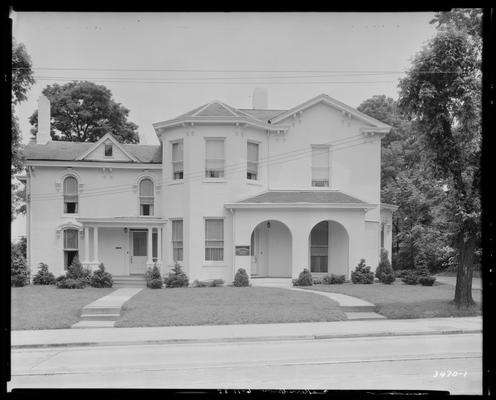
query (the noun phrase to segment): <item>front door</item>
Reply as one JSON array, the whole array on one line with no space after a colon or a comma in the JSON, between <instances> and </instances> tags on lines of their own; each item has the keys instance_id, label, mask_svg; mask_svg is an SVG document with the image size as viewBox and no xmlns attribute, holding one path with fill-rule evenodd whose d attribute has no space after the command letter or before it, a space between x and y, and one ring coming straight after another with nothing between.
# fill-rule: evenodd
<instances>
[{"instance_id":1,"label":"front door","mask_svg":"<svg viewBox=\"0 0 496 400\"><path fill-rule=\"evenodd\" d=\"M130 274L144 274L146 270L147 254L147 231L130 231Z\"/></svg>"}]
</instances>

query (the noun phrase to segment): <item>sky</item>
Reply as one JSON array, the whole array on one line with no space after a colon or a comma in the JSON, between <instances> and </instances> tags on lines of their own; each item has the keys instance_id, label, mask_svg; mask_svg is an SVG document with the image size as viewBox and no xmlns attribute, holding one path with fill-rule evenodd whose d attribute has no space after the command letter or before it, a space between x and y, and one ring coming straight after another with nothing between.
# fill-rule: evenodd
<instances>
[{"instance_id":1,"label":"sky","mask_svg":"<svg viewBox=\"0 0 496 400\"><path fill-rule=\"evenodd\" d=\"M269 108L288 109L323 93L354 107L374 95L384 94L396 99L398 94L398 80L409 69L413 57L435 33L435 26L429 23L433 16L433 12L403 13L132 13L91 13L13 12L13 38L25 45L31 58L36 82L28 93L28 99L16 108L24 144L30 139L29 116L37 109L36 100L47 85L55 83L63 84L72 80L87 80L104 85L112 91L114 100L130 110L128 119L137 124L141 144L159 144L151 123L168 120L215 99L237 108L252 108L251 96L255 87L267 87ZM12 236L23 234L23 222L19 220L13 225Z\"/></svg>"}]
</instances>

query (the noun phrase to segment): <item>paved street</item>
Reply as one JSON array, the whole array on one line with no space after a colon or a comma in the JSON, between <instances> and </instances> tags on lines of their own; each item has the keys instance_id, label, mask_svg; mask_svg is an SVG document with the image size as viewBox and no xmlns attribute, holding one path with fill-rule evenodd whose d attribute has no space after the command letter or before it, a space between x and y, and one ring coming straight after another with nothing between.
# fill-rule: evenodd
<instances>
[{"instance_id":1,"label":"paved street","mask_svg":"<svg viewBox=\"0 0 496 400\"><path fill-rule=\"evenodd\" d=\"M449 335L431 335L310 340L231 343L210 343L51 348L39 349L19 349L12 352L12 381L8 388L50 387L99 388L237 388L266 389L270 388L303 389L397 389L448 390L454 394L482 394L482 334L453 334Z\"/></svg>"}]
</instances>

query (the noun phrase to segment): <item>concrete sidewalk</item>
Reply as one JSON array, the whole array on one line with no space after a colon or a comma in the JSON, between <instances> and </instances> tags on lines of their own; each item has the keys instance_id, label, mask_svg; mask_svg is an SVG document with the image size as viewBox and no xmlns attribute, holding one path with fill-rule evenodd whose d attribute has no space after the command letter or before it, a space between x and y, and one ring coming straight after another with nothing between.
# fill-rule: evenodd
<instances>
[{"instance_id":1,"label":"concrete sidewalk","mask_svg":"<svg viewBox=\"0 0 496 400\"><path fill-rule=\"evenodd\" d=\"M311 323L255 324L207 326L148 327L138 328L118 328L112 329L100 328L79 330L73 329L38 330L11 331L11 345L12 349L70 346L95 346L182 343L262 341L274 340L323 339L353 337L419 335L466 333L477 333L482 332L482 317L465 317L463 318L441 318L419 319L321 322Z\"/></svg>"}]
</instances>

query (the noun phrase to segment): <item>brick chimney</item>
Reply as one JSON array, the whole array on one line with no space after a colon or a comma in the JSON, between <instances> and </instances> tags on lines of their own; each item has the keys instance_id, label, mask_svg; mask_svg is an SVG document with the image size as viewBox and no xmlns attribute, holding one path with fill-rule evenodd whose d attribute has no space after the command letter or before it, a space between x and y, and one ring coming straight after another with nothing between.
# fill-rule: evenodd
<instances>
[{"instance_id":1,"label":"brick chimney","mask_svg":"<svg viewBox=\"0 0 496 400\"><path fill-rule=\"evenodd\" d=\"M51 141L50 130L50 122L51 118L50 107L50 102L46 96L42 94L37 100L38 104L38 130L36 138L36 144L45 144Z\"/></svg>"},{"instance_id":2,"label":"brick chimney","mask_svg":"<svg viewBox=\"0 0 496 400\"><path fill-rule=\"evenodd\" d=\"M260 88L255 88L253 94L253 109L268 109L268 92L266 88L262 88L258 87Z\"/></svg>"}]
</instances>

